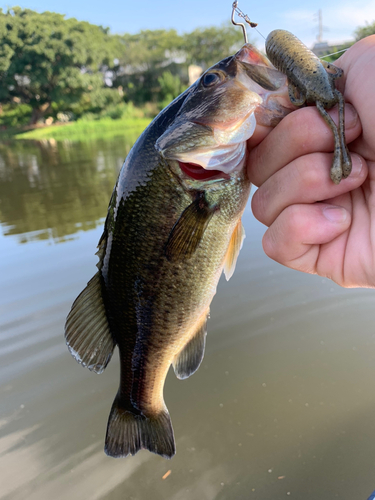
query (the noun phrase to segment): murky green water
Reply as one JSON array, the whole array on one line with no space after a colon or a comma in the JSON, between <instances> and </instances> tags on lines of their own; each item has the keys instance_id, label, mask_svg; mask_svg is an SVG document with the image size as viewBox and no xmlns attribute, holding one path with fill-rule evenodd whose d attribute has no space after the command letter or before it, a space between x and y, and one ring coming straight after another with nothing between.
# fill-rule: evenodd
<instances>
[{"instance_id":1,"label":"murky green water","mask_svg":"<svg viewBox=\"0 0 375 500\"><path fill-rule=\"evenodd\" d=\"M112 140L83 143L1 143L0 148L1 293L0 304L0 498L12 500L88 499L133 500L225 500L229 499L280 500L287 497L302 500L366 500L375 487L375 292L370 290L342 290L330 281L285 269L262 255L261 240L264 228L254 220L248 207L244 220L247 237L231 282L221 281L212 306L206 354L200 370L187 381L178 381L171 372L165 386L165 399L173 421L178 453L170 462L144 451L125 459L110 459L102 452L108 414L118 386L119 368L116 356L100 377L79 366L64 347L63 324L72 302L96 270L95 250L115 179L134 138L116 138Z\"/></svg>"}]
</instances>

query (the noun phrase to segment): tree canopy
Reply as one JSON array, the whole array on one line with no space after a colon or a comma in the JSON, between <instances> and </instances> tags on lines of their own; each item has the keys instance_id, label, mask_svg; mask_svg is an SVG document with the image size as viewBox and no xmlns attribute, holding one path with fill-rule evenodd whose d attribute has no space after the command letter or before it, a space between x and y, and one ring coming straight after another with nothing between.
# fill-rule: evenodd
<instances>
[{"instance_id":1,"label":"tree canopy","mask_svg":"<svg viewBox=\"0 0 375 500\"><path fill-rule=\"evenodd\" d=\"M366 23L366 25L362 27L358 27L355 31L355 37L356 41L357 41L368 36L375 34L375 21L371 23Z\"/></svg>"},{"instance_id":2,"label":"tree canopy","mask_svg":"<svg viewBox=\"0 0 375 500\"><path fill-rule=\"evenodd\" d=\"M108 30L85 22L80 22L73 18L65 19L63 15L47 12L40 14L30 10L14 7L6 12L0 11L0 35L2 43L0 45L0 102L5 103L15 99L31 106L35 112L35 116L46 111L53 103L66 109L80 100L84 92L97 86L98 82L95 76L104 67L112 67L115 53L116 40L108 34Z\"/></svg>"},{"instance_id":3,"label":"tree canopy","mask_svg":"<svg viewBox=\"0 0 375 500\"><path fill-rule=\"evenodd\" d=\"M205 69L239 49L243 43L242 31L230 24L225 24L220 27L199 28L191 32L180 35L174 30L146 30L134 35L125 34L120 39L123 49L119 59L120 68L117 75L116 84L123 86L128 98L138 104L161 97L164 103L166 95L176 97L175 92L165 92L165 80L169 78L169 88L179 89L176 79L178 77L184 86L188 86L188 65L193 64L201 66ZM166 72L176 77L172 85L170 76L163 74Z\"/></svg>"},{"instance_id":4,"label":"tree canopy","mask_svg":"<svg viewBox=\"0 0 375 500\"><path fill-rule=\"evenodd\" d=\"M189 83L188 68L191 64L201 66L203 70L237 51L243 43L242 31L229 23L216 27L198 28L189 33L179 33L175 30L144 30L135 34L112 35L106 28L50 12L39 13L18 7L0 10L0 127L24 124L28 121L34 123L46 116L55 118L59 115L79 117L84 115L120 117L130 102L142 107L151 101L150 109L157 111L186 88ZM356 29L356 40L375 33L375 22Z\"/></svg>"},{"instance_id":5,"label":"tree canopy","mask_svg":"<svg viewBox=\"0 0 375 500\"><path fill-rule=\"evenodd\" d=\"M175 30L144 30L137 34L111 35L108 29L51 12L40 13L18 7L12 7L5 11L0 8L0 115L6 108L9 124L23 121L29 112L32 124L44 116L70 112L79 117L83 114L96 113L128 101L141 105L149 101L163 105L183 90L188 84L188 65L192 63L207 67L233 52L242 42L242 32L230 25L219 27L197 29L190 33L180 34Z\"/></svg>"},{"instance_id":6,"label":"tree canopy","mask_svg":"<svg viewBox=\"0 0 375 500\"><path fill-rule=\"evenodd\" d=\"M190 64L196 64L206 67L210 67L221 59L230 55L241 47L244 44L242 30L235 28L232 24L228 23L218 27L199 28L184 36L184 45L187 55L187 59Z\"/></svg>"}]
</instances>

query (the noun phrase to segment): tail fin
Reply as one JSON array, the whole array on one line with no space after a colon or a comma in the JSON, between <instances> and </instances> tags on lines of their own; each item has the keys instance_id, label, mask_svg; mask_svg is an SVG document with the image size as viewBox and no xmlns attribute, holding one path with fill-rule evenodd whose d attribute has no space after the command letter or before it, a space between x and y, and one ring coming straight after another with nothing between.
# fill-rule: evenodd
<instances>
[{"instance_id":1,"label":"tail fin","mask_svg":"<svg viewBox=\"0 0 375 500\"><path fill-rule=\"evenodd\" d=\"M124 457L128 455L134 455L141 449L145 449L169 459L175 454L175 444L173 430L171 420L167 408L156 416L148 418L142 415L137 415L127 410L122 409L119 405L119 397L116 395L109 417L107 428L105 447L105 453L110 456L115 458Z\"/></svg>"}]
</instances>

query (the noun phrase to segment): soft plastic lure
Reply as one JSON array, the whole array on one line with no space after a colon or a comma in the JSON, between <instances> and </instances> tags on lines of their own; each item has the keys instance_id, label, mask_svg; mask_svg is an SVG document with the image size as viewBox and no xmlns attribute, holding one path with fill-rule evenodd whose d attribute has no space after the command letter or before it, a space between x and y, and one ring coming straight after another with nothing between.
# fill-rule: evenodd
<instances>
[{"instance_id":1,"label":"soft plastic lure","mask_svg":"<svg viewBox=\"0 0 375 500\"><path fill-rule=\"evenodd\" d=\"M332 181L337 184L350 174L352 166L351 159L345 142L344 111L345 102L341 93L335 88L335 80L343 75L343 70L330 63L321 60L290 32L283 30L273 30L266 39L266 52L269 59L276 68L287 76L289 87L289 96L292 103L297 107L309 103L314 103L323 118L334 134L334 155L330 173ZM331 108L338 103L339 113L339 121L338 128L326 110Z\"/></svg>"}]
</instances>

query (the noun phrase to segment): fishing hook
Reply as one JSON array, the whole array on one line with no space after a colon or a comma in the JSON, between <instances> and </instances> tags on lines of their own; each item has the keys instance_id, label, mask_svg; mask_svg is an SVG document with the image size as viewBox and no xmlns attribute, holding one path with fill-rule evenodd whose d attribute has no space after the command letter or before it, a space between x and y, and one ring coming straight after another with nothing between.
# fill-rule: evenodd
<instances>
[{"instance_id":1,"label":"fishing hook","mask_svg":"<svg viewBox=\"0 0 375 500\"><path fill-rule=\"evenodd\" d=\"M239 23L234 20L234 16L235 12L236 12L238 16L243 18L253 29L257 26L257 23L252 22L247 15L242 12L238 7L238 2L239 1L235 0L232 5L232 10L231 21L233 25L237 26L241 26L241 28L243 32L245 43L248 43L248 41L246 29L245 25L243 23Z\"/></svg>"}]
</instances>

